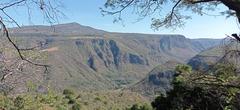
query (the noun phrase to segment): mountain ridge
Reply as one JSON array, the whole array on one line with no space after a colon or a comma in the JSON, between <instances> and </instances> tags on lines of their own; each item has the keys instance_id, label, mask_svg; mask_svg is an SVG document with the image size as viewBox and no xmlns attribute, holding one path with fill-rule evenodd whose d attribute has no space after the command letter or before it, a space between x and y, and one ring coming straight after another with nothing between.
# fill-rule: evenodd
<instances>
[{"instance_id":1,"label":"mountain ridge","mask_svg":"<svg viewBox=\"0 0 240 110\"><path fill-rule=\"evenodd\" d=\"M21 28L15 27L9 28L11 33L12 32L15 30L19 30L23 32L25 31L21 29L28 28L26 29L32 28L30 29L36 30L33 28L39 28L43 27L47 28L46 27L49 29L50 27L50 30L54 31L54 28L58 28L69 27L73 26L74 27L79 27L92 29L96 31L97 29L97 31L101 31L106 33L117 34L130 34L145 35L145 36L148 35L152 37L164 36L167 35L165 36L177 35L186 37L184 35L178 34L160 34L144 33L139 33L135 32L131 33L132 32L128 33L130 32L113 32L104 30L91 27L86 25L82 25L76 22L72 22L68 23L61 24L49 25L34 25L22 26ZM198 40L219 40L221 39L211 38L189 38L187 39Z\"/></svg>"},{"instance_id":2,"label":"mountain ridge","mask_svg":"<svg viewBox=\"0 0 240 110\"><path fill-rule=\"evenodd\" d=\"M45 75L47 82L57 89L69 88L80 89L82 90L87 89L99 90L104 89L113 89L125 87L133 84L146 77L147 73L149 72L158 65L162 65L169 61L174 61L182 63L187 63L189 59L196 55L200 52L210 47L217 45L220 41L216 40L193 40L181 35L161 35L147 34L125 33L113 33L100 30L89 27L85 27L75 23L56 25L55 31L49 26L32 27L14 28L10 29L10 30L12 36L27 43L18 43L19 46L23 47L27 47L31 44L33 45L40 44L39 48L40 52L48 52L46 64L51 65L49 74Z\"/></svg>"}]
</instances>

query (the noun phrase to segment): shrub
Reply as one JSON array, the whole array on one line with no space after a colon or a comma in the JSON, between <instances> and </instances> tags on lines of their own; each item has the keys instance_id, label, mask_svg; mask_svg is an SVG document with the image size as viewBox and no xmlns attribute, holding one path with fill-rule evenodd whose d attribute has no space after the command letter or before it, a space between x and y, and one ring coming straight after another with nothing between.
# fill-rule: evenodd
<instances>
[{"instance_id":1,"label":"shrub","mask_svg":"<svg viewBox=\"0 0 240 110\"><path fill-rule=\"evenodd\" d=\"M218 64L213 68L207 72L203 73L195 71L191 72L191 69L186 66L179 66L176 68L176 72L181 73L175 77L173 81L173 89L167 92L165 96L159 96L151 103L155 110L184 110L188 109L201 110L209 109L208 110L235 110L235 108L239 108L240 103L238 103L240 99L238 95L240 90L239 83L240 85L240 76L236 74L235 70L236 70L234 66L229 64L228 65L224 64Z\"/></svg>"},{"instance_id":2,"label":"shrub","mask_svg":"<svg viewBox=\"0 0 240 110\"><path fill-rule=\"evenodd\" d=\"M64 89L63 92L64 95L74 95L74 92L72 90L68 89Z\"/></svg>"},{"instance_id":3,"label":"shrub","mask_svg":"<svg viewBox=\"0 0 240 110\"><path fill-rule=\"evenodd\" d=\"M141 105L139 104L135 104L130 108L126 110L153 110L153 109L150 105L146 104Z\"/></svg>"},{"instance_id":4,"label":"shrub","mask_svg":"<svg viewBox=\"0 0 240 110\"><path fill-rule=\"evenodd\" d=\"M99 97L95 97L96 102L97 101L101 101L101 98Z\"/></svg>"},{"instance_id":5,"label":"shrub","mask_svg":"<svg viewBox=\"0 0 240 110\"><path fill-rule=\"evenodd\" d=\"M81 105L76 103L72 106L72 110L80 110L81 109Z\"/></svg>"},{"instance_id":6,"label":"shrub","mask_svg":"<svg viewBox=\"0 0 240 110\"><path fill-rule=\"evenodd\" d=\"M16 99L14 101L14 106L18 108L19 109L23 109L24 107L24 99L20 96L16 97Z\"/></svg>"}]
</instances>

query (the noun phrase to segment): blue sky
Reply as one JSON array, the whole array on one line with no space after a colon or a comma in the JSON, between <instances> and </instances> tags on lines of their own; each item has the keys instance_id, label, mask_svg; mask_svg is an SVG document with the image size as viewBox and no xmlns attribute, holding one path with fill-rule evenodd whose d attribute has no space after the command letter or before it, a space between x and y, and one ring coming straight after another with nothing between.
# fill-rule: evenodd
<instances>
[{"instance_id":1,"label":"blue sky","mask_svg":"<svg viewBox=\"0 0 240 110\"><path fill-rule=\"evenodd\" d=\"M166 29L160 28L160 31L155 31L150 28L151 21L151 17L146 18L141 21L134 23L138 16L130 15L127 13L123 14L124 26L120 23L113 23L113 16L102 16L100 12L99 8L103 6L103 5L106 0L61 0L64 6L63 11L66 17L59 19L60 23L78 22L80 24L90 26L95 28L113 32L119 32L140 33L163 34L182 34L189 38L221 38L225 37L225 34L229 34L239 32L239 28L236 22L236 19L232 17L227 19L223 16L219 17L207 16L201 16L193 14L191 19L187 21L185 27L181 28L174 31L171 29ZM13 15L20 24L27 25L31 24L28 19L28 17L24 16L20 13L19 14L19 9L15 9L14 11L10 10L12 17ZM38 13L33 15L32 20L34 24L45 24ZM24 12L24 9L20 10Z\"/></svg>"}]
</instances>

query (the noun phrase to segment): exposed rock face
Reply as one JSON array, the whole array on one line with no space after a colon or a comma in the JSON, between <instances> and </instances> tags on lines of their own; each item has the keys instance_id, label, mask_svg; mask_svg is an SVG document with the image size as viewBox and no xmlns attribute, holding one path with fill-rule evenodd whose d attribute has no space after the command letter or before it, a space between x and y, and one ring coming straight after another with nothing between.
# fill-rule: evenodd
<instances>
[{"instance_id":1,"label":"exposed rock face","mask_svg":"<svg viewBox=\"0 0 240 110\"><path fill-rule=\"evenodd\" d=\"M189 40L187 39L183 36L178 36L177 38L171 37L162 37L164 38L160 39L159 43L160 45L160 49L163 51L168 51L174 49L176 48L174 47L183 48L187 48L187 46L191 45L187 43L189 43Z\"/></svg>"},{"instance_id":2,"label":"exposed rock face","mask_svg":"<svg viewBox=\"0 0 240 110\"><path fill-rule=\"evenodd\" d=\"M148 76L148 78L149 82L153 84L154 85L156 85L164 88L164 87L169 85L171 83L167 80L170 79L171 79L174 73L173 71L169 70L165 71L160 71L157 73L153 73ZM166 87L165 89L167 89Z\"/></svg>"},{"instance_id":3,"label":"exposed rock face","mask_svg":"<svg viewBox=\"0 0 240 110\"><path fill-rule=\"evenodd\" d=\"M129 53L131 54L127 54L129 55L129 62L132 64L139 64L143 65L146 64L143 57L133 54Z\"/></svg>"},{"instance_id":4,"label":"exposed rock face","mask_svg":"<svg viewBox=\"0 0 240 110\"><path fill-rule=\"evenodd\" d=\"M165 63L156 67L152 70L149 73L146 77L134 85L128 88L131 90L142 94L151 98L155 98L153 96L160 93L164 93L169 90L172 89L171 82L175 73L174 70L175 66L181 62L169 61ZM228 48L227 52L224 51L225 47L226 46L217 46L204 51L203 51L194 57L189 60L188 65L192 66L194 70L202 71L204 72L208 71L217 64L220 63L228 64L230 63L235 65L236 67L236 72L240 74L240 62L239 64L240 58L240 53L238 49L239 49L240 45L238 44L234 44L232 45L225 45L229 47ZM169 50L171 46L168 45L167 47ZM163 48L166 49L166 47Z\"/></svg>"},{"instance_id":5,"label":"exposed rock face","mask_svg":"<svg viewBox=\"0 0 240 110\"><path fill-rule=\"evenodd\" d=\"M117 45L115 41L114 40L110 40L109 43L111 52L112 52L114 63L117 67L119 66L121 58L120 56L121 56L119 47Z\"/></svg>"},{"instance_id":6,"label":"exposed rock face","mask_svg":"<svg viewBox=\"0 0 240 110\"><path fill-rule=\"evenodd\" d=\"M239 56L240 56L239 49L240 45L235 43L227 45L224 45L219 47L219 46L214 47L204 51L200 53L194 57L189 60L188 64L191 65L194 70L203 71L207 71L211 69L214 66L219 63L230 64L228 63L234 64L239 72L240 72L240 66L237 66L240 64L239 61L240 61Z\"/></svg>"},{"instance_id":7,"label":"exposed rock face","mask_svg":"<svg viewBox=\"0 0 240 110\"><path fill-rule=\"evenodd\" d=\"M118 44L115 40L107 39L98 39L84 40L80 40L80 39L74 43L80 48L78 49L83 49L85 48L89 53L88 62L88 66L95 71L102 67L107 68L113 67L116 68L123 67L121 66L125 64L140 65L148 65L148 63L147 58L141 55L135 54L137 53L132 53L128 51L121 50ZM94 48L91 50L84 47L89 46L90 43L91 48ZM104 63L104 66L97 64L97 62L102 63Z\"/></svg>"},{"instance_id":8,"label":"exposed rock face","mask_svg":"<svg viewBox=\"0 0 240 110\"><path fill-rule=\"evenodd\" d=\"M206 71L220 59L220 57L216 56L205 56L197 55L191 59L190 60L188 63L188 65L191 65L192 67L192 69L199 71Z\"/></svg>"},{"instance_id":9,"label":"exposed rock face","mask_svg":"<svg viewBox=\"0 0 240 110\"><path fill-rule=\"evenodd\" d=\"M97 71L97 69L94 61L94 57L92 56L90 56L87 62L89 63L87 63L89 67L95 71Z\"/></svg>"},{"instance_id":10,"label":"exposed rock face","mask_svg":"<svg viewBox=\"0 0 240 110\"><path fill-rule=\"evenodd\" d=\"M207 46L200 46L212 40L203 40L205 41L188 39L181 35L157 35L145 34L123 33L111 33L85 26L79 25L75 23L58 25L55 26L55 31L51 31L51 27L45 26L30 26L19 29L11 29L11 32L15 32L13 35L26 40L41 41L43 45L41 49L56 49L53 51L48 51L47 62L51 66L50 71L46 76L53 87L60 88L70 87L80 89L103 89L125 87L133 84L144 78L147 80L147 84L156 85L153 87L162 89L169 88L164 86L168 83L165 79L170 78L171 71L163 71L152 74L149 77L145 78L147 74L157 65L167 64L165 63L171 60L178 62L185 63L191 58L203 50L215 45L210 44ZM198 45L194 44L197 42Z\"/></svg>"},{"instance_id":11,"label":"exposed rock face","mask_svg":"<svg viewBox=\"0 0 240 110\"><path fill-rule=\"evenodd\" d=\"M156 67L152 70L149 73L146 78L145 78L139 82L129 88L130 90L141 93L141 94L151 98L155 98L153 97L157 94L163 94L167 91L171 89L172 89L171 82L175 73L174 70L176 65L181 63L179 63L174 61L169 61L164 64L160 65Z\"/></svg>"}]
</instances>

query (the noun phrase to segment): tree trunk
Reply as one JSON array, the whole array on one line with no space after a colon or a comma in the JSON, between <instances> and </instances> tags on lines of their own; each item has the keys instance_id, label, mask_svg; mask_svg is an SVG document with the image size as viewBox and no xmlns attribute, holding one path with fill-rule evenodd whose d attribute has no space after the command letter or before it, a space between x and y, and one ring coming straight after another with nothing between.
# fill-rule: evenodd
<instances>
[{"instance_id":1,"label":"tree trunk","mask_svg":"<svg viewBox=\"0 0 240 110\"><path fill-rule=\"evenodd\" d=\"M238 21L240 24L240 1L238 0L220 0L221 2L231 10L234 10L236 13L237 19L238 17Z\"/></svg>"}]
</instances>

